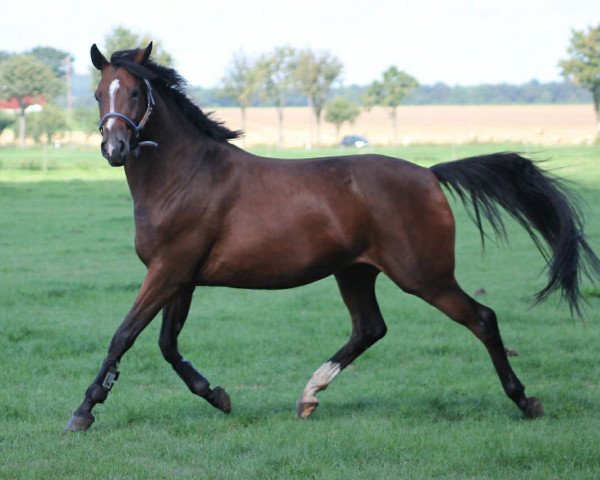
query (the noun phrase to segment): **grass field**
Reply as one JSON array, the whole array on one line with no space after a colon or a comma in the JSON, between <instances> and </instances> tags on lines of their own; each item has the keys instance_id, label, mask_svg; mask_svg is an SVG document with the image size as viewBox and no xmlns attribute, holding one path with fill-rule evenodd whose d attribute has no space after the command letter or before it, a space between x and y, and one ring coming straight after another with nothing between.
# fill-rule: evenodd
<instances>
[{"instance_id":1,"label":"grass field","mask_svg":"<svg viewBox=\"0 0 600 480\"><path fill-rule=\"evenodd\" d=\"M121 169L110 169L95 150L20 150L4 148L0 152L0 479L180 479L220 478L597 479L600 473L600 289L585 280L586 320L572 320L556 298L532 308L532 295L544 285L543 261L524 232L511 223L509 246L488 245L482 257L478 235L461 206L453 206L458 222L457 277L469 293L483 287L487 293L477 299L496 310L505 342L520 354L511 360L528 393L544 400L546 417L527 422L504 394L486 352L472 335L421 301L401 292L382 276L378 283L378 297L389 328L388 335L345 370L320 397L321 405L307 422L294 419L296 399L313 371L346 341L351 325L332 278L295 290L269 292L199 288L180 342L182 352L216 385L222 385L232 395L233 413L228 417L192 395L162 358L157 345L159 321L152 322L121 362L121 377L106 403L95 408L96 422L87 433L63 434L62 429L97 371L113 333L132 302L145 271L133 250L132 204ZM595 250L600 253L600 147L535 148L537 158L549 159L546 166L572 181L587 204L588 236ZM379 150L427 165L491 150L517 149L535 153L531 146L429 146ZM304 150L279 152L264 148L258 152L287 157L306 155ZM344 153L335 149L312 154Z\"/></svg>"}]
</instances>

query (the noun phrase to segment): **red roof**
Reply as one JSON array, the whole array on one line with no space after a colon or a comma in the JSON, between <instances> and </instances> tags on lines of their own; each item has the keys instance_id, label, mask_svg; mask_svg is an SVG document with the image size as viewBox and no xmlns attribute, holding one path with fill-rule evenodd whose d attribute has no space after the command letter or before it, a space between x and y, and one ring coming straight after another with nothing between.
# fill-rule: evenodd
<instances>
[{"instance_id":1,"label":"red roof","mask_svg":"<svg viewBox=\"0 0 600 480\"><path fill-rule=\"evenodd\" d=\"M4 100L0 99L0 109L6 109L17 110L20 108L17 98L15 98L8 100ZM32 97L26 96L28 97L24 97L24 101L27 106L38 104L43 106L45 103L45 99L42 97Z\"/></svg>"}]
</instances>

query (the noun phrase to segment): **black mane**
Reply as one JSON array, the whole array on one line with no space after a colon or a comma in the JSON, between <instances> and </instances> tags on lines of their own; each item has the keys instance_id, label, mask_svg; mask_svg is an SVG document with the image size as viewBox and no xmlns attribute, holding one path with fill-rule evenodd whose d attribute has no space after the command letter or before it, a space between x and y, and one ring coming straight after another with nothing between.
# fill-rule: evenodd
<instances>
[{"instance_id":1,"label":"black mane","mask_svg":"<svg viewBox=\"0 0 600 480\"><path fill-rule=\"evenodd\" d=\"M201 132L218 141L225 141L237 138L242 135L242 131L233 131L224 126L224 124L211 118L213 112L205 113L187 96L186 89L187 83L174 69L160 65L149 59L140 64L134 62L138 49L115 51L110 58L111 65L116 68L123 68L137 77L149 80L154 87L170 96L181 109L184 114Z\"/></svg>"}]
</instances>

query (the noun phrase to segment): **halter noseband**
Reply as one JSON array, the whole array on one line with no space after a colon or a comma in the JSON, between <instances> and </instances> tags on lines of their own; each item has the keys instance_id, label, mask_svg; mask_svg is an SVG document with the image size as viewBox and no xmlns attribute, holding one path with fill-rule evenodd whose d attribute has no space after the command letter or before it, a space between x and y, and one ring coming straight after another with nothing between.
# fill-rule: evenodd
<instances>
[{"instance_id":1,"label":"halter noseband","mask_svg":"<svg viewBox=\"0 0 600 480\"><path fill-rule=\"evenodd\" d=\"M135 156L138 157L140 152L140 147L144 147L147 146L156 148L159 145L153 141L139 141L140 133L147 123L155 105L152 86L147 79L143 79L146 86L147 102L147 108L142 118L138 124L124 114L117 112L108 112L102 117L99 123L99 127L100 133L103 133L103 127L106 121L110 118L115 118L124 122L127 127L131 129L134 134L134 137L130 144L130 148L132 149Z\"/></svg>"}]
</instances>

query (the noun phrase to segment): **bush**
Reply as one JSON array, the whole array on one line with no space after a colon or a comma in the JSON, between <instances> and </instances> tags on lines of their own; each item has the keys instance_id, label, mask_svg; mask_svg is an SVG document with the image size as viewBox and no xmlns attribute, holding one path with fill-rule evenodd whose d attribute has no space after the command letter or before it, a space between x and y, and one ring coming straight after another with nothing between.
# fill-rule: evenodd
<instances>
[{"instance_id":1,"label":"bush","mask_svg":"<svg viewBox=\"0 0 600 480\"><path fill-rule=\"evenodd\" d=\"M15 121L15 116L12 114L6 112L0 111L0 135L7 127L12 127Z\"/></svg>"},{"instance_id":2,"label":"bush","mask_svg":"<svg viewBox=\"0 0 600 480\"><path fill-rule=\"evenodd\" d=\"M339 136L340 129L343 123L347 122L353 124L360 113L360 107L356 104L345 97L337 96L328 102L325 108L326 110L326 114L325 118L327 122L333 123L336 127L336 135Z\"/></svg>"},{"instance_id":3,"label":"bush","mask_svg":"<svg viewBox=\"0 0 600 480\"><path fill-rule=\"evenodd\" d=\"M79 107L74 110L74 130L84 132L88 136L98 131L99 116L97 107Z\"/></svg>"},{"instance_id":4,"label":"bush","mask_svg":"<svg viewBox=\"0 0 600 480\"><path fill-rule=\"evenodd\" d=\"M36 143L41 143L42 136L46 135L46 142L50 143L55 135L65 132L68 128L66 116L63 110L56 106L51 104L46 104L41 112L31 113L27 115L27 133L33 138Z\"/></svg>"}]
</instances>

